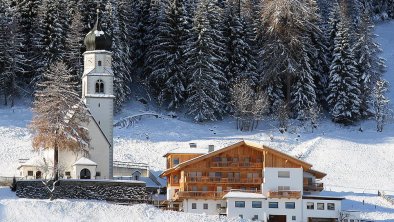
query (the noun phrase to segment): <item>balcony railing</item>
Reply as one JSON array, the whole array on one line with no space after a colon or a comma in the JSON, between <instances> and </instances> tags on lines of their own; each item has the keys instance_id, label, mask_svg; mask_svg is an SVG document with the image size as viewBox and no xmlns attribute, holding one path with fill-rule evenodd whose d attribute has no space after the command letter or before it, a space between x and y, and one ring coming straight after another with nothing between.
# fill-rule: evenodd
<instances>
[{"instance_id":1,"label":"balcony railing","mask_svg":"<svg viewBox=\"0 0 394 222\"><path fill-rule=\"evenodd\" d=\"M304 186L304 190L309 191L319 191L319 192L323 190L324 188L324 184L322 183L313 183L311 184L305 184Z\"/></svg>"},{"instance_id":2,"label":"balcony railing","mask_svg":"<svg viewBox=\"0 0 394 222\"><path fill-rule=\"evenodd\" d=\"M271 198L294 198L298 199L301 198L301 191L269 191L268 193L268 197Z\"/></svg>"},{"instance_id":3,"label":"balcony railing","mask_svg":"<svg viewBox=\"0 0 394 222\"><path fill-rule=\"evenodd\" d=\"M227 194L227 192L223 191L224 192L210 191L178 191L174 196L174 198L175 200L180 199L186 199L190 198L201 199L213 199L215 200L222 199L225 194Z\"/></svg>"},{"instance_id":4,"label":"balcony railing","mask_svg":"<svg viewBox=\"0 0 394 222\"><path fill-rule=\"evenodd\" d=\"M192 199L211 199L218 200L223 198L223 196L227 194L230 190L226 190L226 191L185 191L179 191L174 194L174 200L179 200L191 198ZM232 191L242 192L251 193L261 193L261 190L231 190Z\"/></svg>"},{"instance_id":5,"label":"balcony railing","mask_svg":"<svg viewBox=\"0 0 394 222\"><path fill-rule=\"evenodd\" d=\"M200 177L186 177L186 182L193 183L236 183L255 184L261 184L263 180L262 178L229 178L215 177L211 177L204 176Z\"/></svg>"},{"instance_id":6,"label":"balcony railing","mask_svg":"<svg viewBox=\"0 0 394 222\"><path fill-rule=\"evenodd\" d=\"M240 167L257 168L262 168L263 166L263 165L260 161L259 163L257 162L211 162L210 166L214 168L234 167Z\"/></svg>"}]
</instances>

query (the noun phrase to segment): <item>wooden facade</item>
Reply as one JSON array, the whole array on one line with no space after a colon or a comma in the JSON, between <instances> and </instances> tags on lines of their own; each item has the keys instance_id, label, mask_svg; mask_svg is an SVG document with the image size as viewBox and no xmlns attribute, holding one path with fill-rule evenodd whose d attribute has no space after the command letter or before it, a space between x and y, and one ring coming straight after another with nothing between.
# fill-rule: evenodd
<instances>
[{"instance_id":1,"label":"wooden facade","mask_svg":"<svg viewBox=\"0 0 394 222\"><path fill-rule=\"evenodd\" d=\"M266 167L285 168L303 168L308 171L312 165L267 147L258 145L250 144L243 141L233 145L207 154L173 154L167 155L167 169L161 176L167 177L167 186L177 189L173 199L180 200L184 198L207 199L221 199L230 189L237 189L250 192L261 192L261 185L264 181L263 169ZM287 193L272 192L273 196L281 196L286 195L301 197L301 192ZM179 164L173 164L173 158L179 158Z\"/></svg>"}]
</instances>

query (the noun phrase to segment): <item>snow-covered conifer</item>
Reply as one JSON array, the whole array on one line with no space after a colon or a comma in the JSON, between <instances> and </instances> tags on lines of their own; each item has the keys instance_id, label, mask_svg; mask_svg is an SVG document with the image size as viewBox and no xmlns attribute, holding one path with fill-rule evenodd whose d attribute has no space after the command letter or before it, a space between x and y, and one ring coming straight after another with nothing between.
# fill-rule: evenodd
<instances>
[{"instance_id":1,"label":"snow-covered conifer","mask_svg":"<svg viewBox=\"0 0 394 222\"><path fill-rule=\"evenodd\" d=\"M385 60L379 57L379 53L382 51L379 44L375 41L374 25L371 19L369 11L364 11L361 18L358 28L356 40L355 44L353 49L357 65L357 68L360 74L359 85L360 83L360 89L362 93L361 98L361 103L360 112L363 117L367 117L371 112L371 102L372 90L378 80L380 80L384 71L385 67Z\"/></svg>"},{"instance_id":2,"label":"snow-covered conifer","mask_svg":"<svg viewBox=\"0 0 394 222\"><path fill-rule=\"evenodd\" d=\"M360 94L361 94L358 81L359 75L350 43L349 30L346 20L341 20L337 25L338 31L335 38L334 45L335 43L333 58L330 68L329 84L328 86L329 94L327 98L330 109L330 112L332 116L332 121L345 124L351 124L358 120L360 116L360 107L361 103Z\"/></svg>"},{"instance_id":3,"label":"snow-covered conifer","mask_svg":"<svg viewBox=\"0 0 394 222\"><path fill-rule=\"evenodd\" d=\"M189 40L189 46L186 55L187 59L186 64L188 75L189 85L187 86L188 98L186 101L186 105L188 109L187 113L193 117L195 121L200 121L215 120L219 117L221 117L223 112L222 107L223 94L220 90L220 87L226 80L223 72L218 61L224 50L222 46L216 42L215 31L211 25L208 16L208 7L210 4L208 0L200 1L194 18L193 35Z\"/></svg>"}]
</instances>

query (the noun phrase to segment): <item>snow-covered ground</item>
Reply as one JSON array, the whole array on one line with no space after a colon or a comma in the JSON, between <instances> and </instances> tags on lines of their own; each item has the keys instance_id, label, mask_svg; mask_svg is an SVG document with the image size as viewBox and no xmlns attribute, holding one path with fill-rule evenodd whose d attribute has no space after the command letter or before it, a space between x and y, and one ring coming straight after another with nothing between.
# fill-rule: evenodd
<instances>
[{"instance_id":1,"label":"snow-covered ground","mask_svg":"<svg viewBox=\"0 0 394 222\"><path fill-rule=\"evenodd\" d=\"M159 118L143 118L130 128L116 128L114 132L115 160L149 163L154 171L162 171L165 167L165 160L162 156L169 150L181 147L187 147L189 142L196 142L199 147L207 147L210 143L220 148L243 139L267 145L293 155L300 155L316 169L328 173L324 180L326 190L324 195L345 196L344 209L361 209L363 218L384 222L394 221L394 207L382 198L377 196L378 189L394 196L394 122L387 125L382 133L376 132L374 121L365 121L356 126L346 127L334 124L325 119L321 120L319 128L312 133L308 128L299 127L295 122L287 134L280 134L272 121L263 121L257 129L252 132L240 132L235 129L235 121L229 118L219 122L200 124L195 124L185 117L172 118L162 111L157 111L163 115ZM59 200L53 201L18 199L4 187L0 192L0 221L24 221L28 218L35 218L55 221L61 218L65 221L87 221L89 215L102 221L213 221L219 219L215 217L168 212L162 212L146 205L126 206L113 205L101 202ZM14 176L19 158L30 158L33 154L31 147L31 136L26 126L31 119L31 110L25 106L21 105L12 109L0 107L0 176ZM378 25L376 32L380 36L378 39L384 50L382 56L387 59L388 70L385 77L390 83L394 84L394 21ZM145 108L138 102L131 102L115 117L116 121L123 117L144 112ZM389 96L394 102L394 88L393 84Z\"/></svg>"}]
</instances>

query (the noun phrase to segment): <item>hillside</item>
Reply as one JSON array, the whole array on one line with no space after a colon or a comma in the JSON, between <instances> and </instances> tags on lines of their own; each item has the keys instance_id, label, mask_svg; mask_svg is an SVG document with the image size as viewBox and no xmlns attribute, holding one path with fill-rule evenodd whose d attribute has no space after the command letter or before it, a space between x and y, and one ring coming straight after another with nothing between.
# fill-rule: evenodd
<instances>
[{"instance_id":1,"label":"hillside","mask_svg":"<svg viewBox=\"0 0 394 222\"><path fill-rule=\"evenodd\" d=\"M394 196L394 122L388 124L382 133L376 132L374 121L362 122L355 126L345 127L332 123L329 119L324 119L319 122L319 126L314 132L299 126L295 122L290 128L289 133L281 134L276 128L276 122L268 120L261 123L257 129L252 132L243 133L235 130L235 121L231 118L227 118L223 121L200 124L195 124L189 119L181 115L177 118L167 117L166 112L151 108L163 115L159 118L144 118L129 128L116 128L114 132L115 160L150 163L152 170L158 171L163 170L165 166L164 154L171 149L187 146L189 142L195 142L200 146L206 146L212 144L219 148L243 139L267 145L293 155L300 155L316 169L328 173L327 177L323 180L327 194L346 197L343 208L363 210L363 218L386 222L394 221L394 207L384 200L376 195L378 190L384 191ZM45 216L38 217L55 219L64 216L66 221L73 221L75 215L64 215L70 211L84 212L92 207L91 214L103 210L109 212L121 220L128 221L127 215L135 215L143 221L154 221L159 218L165 221L183 221L187 219L191 221L213 221L211 217L189 216L172 213L161 214L161 212L146 206L136 206L130 207L116 206L99 202L58 200L54 202L40 201L19 200L7 191L1 189L0 196L0 218L6 218L6 222L15 219L25 220L24 215L43 210ZM26 126L31 119L31 110L22 103L12 109L1 107L0 112L0 132L2 136L0 146L0 176L13 176L18 163L18 158L30 158L33 154L31 147L31 136ZM394 83L394 21L378 25L376 33L381 36L377 39L382 45L384 51L382 56L387 59L388 68L385 77L389 82ZM138 102L131 102L124 107L123 111L116 116L116 120L126 116L145 112L143 105ZM394 101L394 88L391 84L390 99ZM100 220L104 220L106 213L101 213Z\"/></svg>"}]
</instances>

